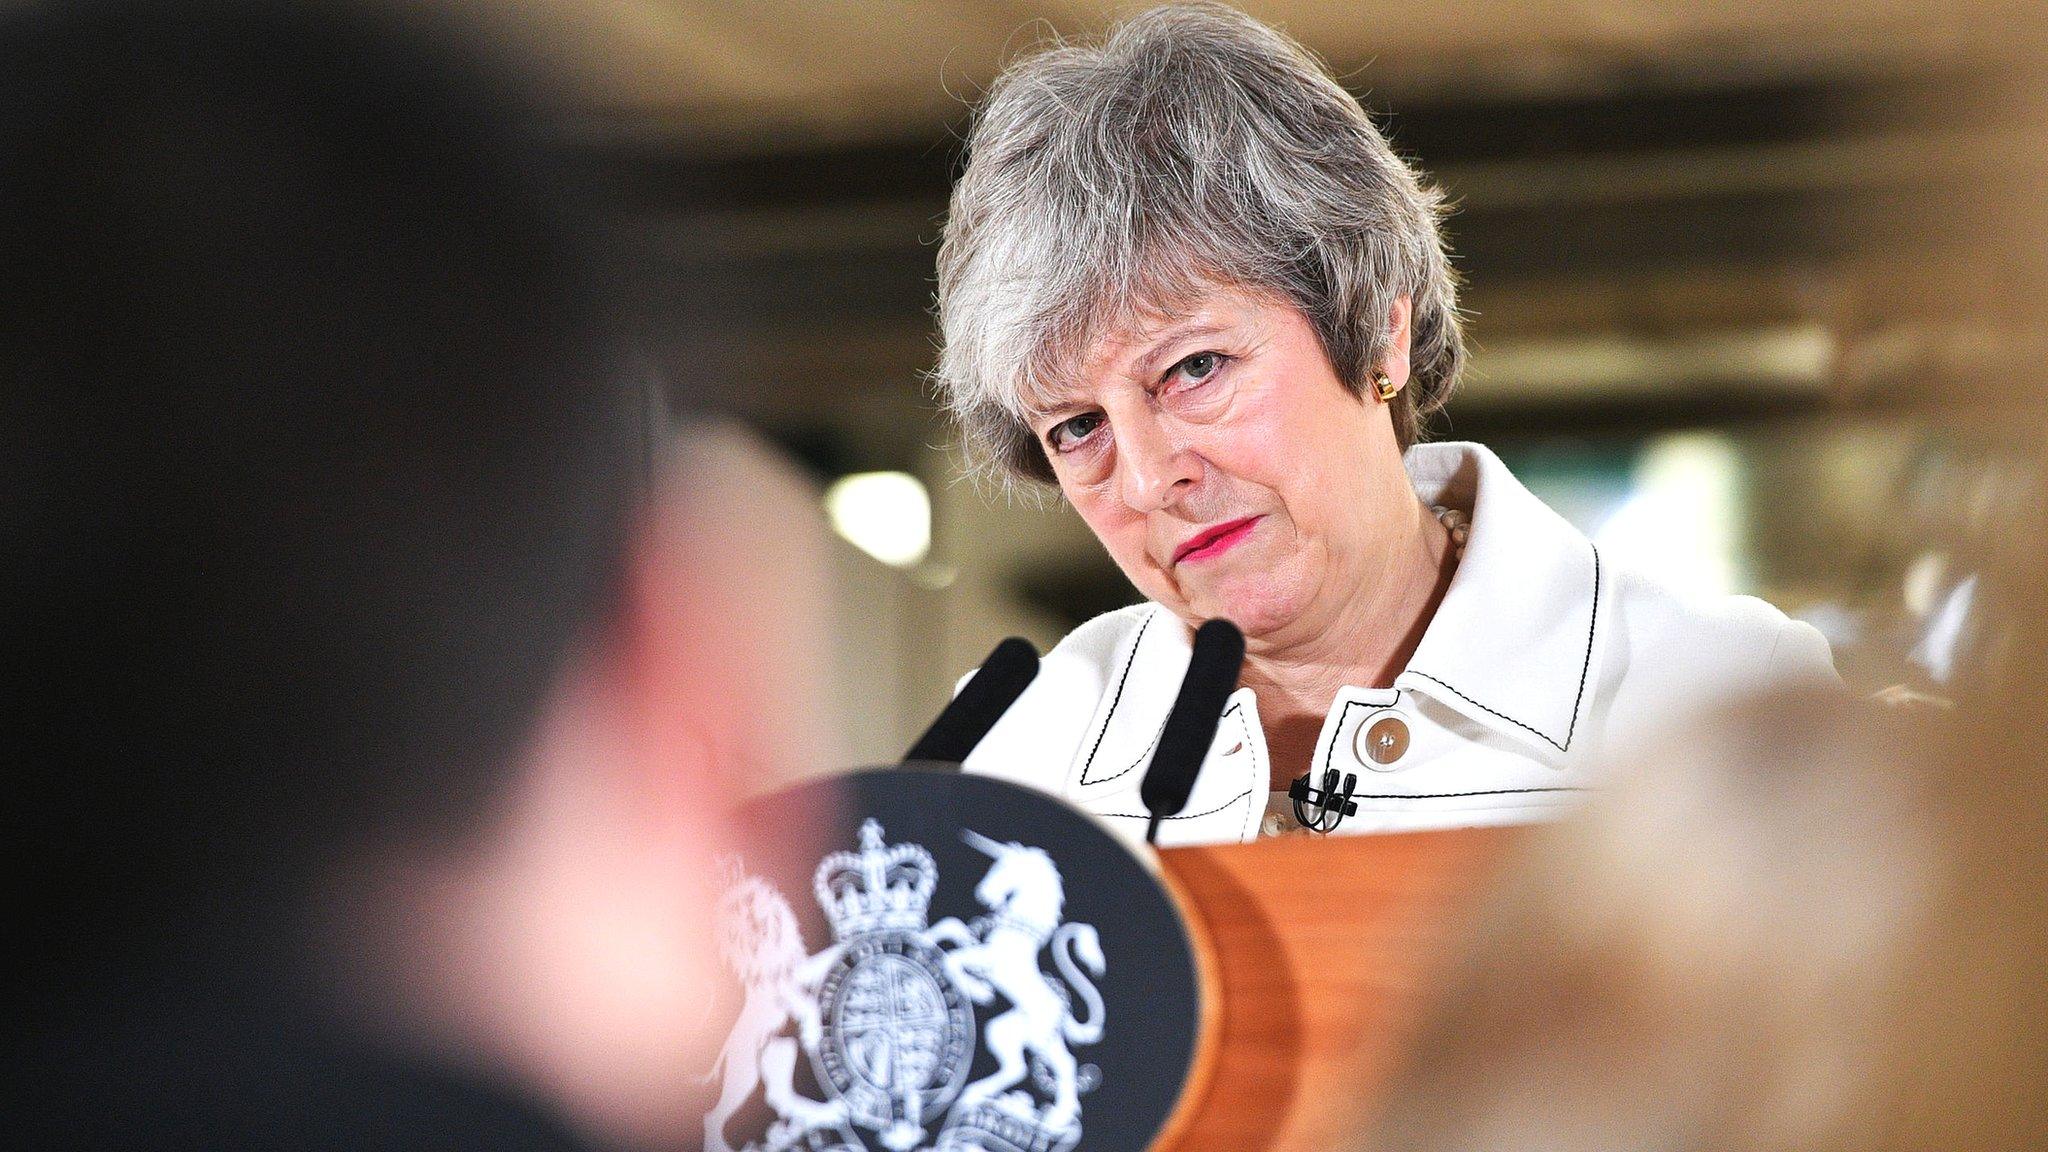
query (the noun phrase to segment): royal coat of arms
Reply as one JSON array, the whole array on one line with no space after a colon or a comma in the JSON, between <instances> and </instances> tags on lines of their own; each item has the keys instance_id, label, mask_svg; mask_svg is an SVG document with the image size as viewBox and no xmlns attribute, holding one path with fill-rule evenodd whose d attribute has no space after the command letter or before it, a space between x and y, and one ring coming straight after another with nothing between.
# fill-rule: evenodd
<instances>
[{"instance_id":1,"label":"royal coat of arms","mask_svg":"<svg viewBox=\"0 0 2048 1152\"><path fill-rule=\"evenodd\" d=\"M704 1120L706 1152L735 1152L727 1128L738 1111L758 1097L774 1116L764 1133L743 1143L744 1152L862 1152L874 1144L890 1152L1069 1152L1082 1136L1080 1095L1094 1086L1100 1072L1077 1061L1072 1048L1102 1040L1105 1011L1096 983L1107 967L1095 927L1061 921L1065 899L1059 871L1045 850L964 831L963 840L993 860L974 892L986 913L967 924L952 916L927 924L939 872L930 851L914 843L887 844L881 824L870 818L861 827L859 850L835 852L818 863L812 891L832 929L834 943L812 954L789 902L771 883L730 861L720 912L721 954L744 990L744 1001L710 1077L720 1082L719 1098ZM797 1085L798 1059L807 1059L823 1098L808 1096ZM978 1079L968 1079L978 1056L977 1032L995 1066Z\"/></svg>"}]
</instances>

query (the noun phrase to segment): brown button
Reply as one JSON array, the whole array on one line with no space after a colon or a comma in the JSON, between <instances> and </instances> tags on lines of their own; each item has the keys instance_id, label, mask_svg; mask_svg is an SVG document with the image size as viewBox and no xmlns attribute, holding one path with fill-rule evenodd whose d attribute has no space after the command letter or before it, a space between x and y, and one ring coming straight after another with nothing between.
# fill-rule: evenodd
<instances>
[{"instance_id":1,"label":"brown button","mask_svg":"<svg viewBox=\"0 0 2048 1152\"><path fill-rule=\"evenodd\" d=\"M1359 730L1355 741L1358 758L1370 766L1386 766L1394 764L1404 755L1410 745L1410 735L1407 725L1399 717L1388 715Z\"/></svg>"}]
</instances>

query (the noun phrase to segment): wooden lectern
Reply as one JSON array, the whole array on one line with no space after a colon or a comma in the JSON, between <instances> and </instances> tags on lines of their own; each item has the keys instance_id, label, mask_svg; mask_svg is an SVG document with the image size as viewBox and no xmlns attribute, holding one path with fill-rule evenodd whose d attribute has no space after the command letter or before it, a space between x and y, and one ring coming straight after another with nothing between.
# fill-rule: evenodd
<instances>
[{"instance_id":1,"label":"wooden lectern","mask_svg":"<svg viewBox=\"0 0 2048 1152\"><path fill-rule=\"evenodd\" d=\"M1179 1106L1153 1147L1158 1152L1320 1152L1344 1146L1393 1065L1426 1003L1430 973L1496 873L1519 830L1485 828L1381 835L1282 838L1249 844L1164 849L1162 868L1192 932L1208 1005L1194 1070Z\"/></svg>"},{"instance_id":2,"label":"wooden lectern","mask_svg":"<svg viewBox=\"0 0 2048 1152\"><path fill-rule=\"evenodd\" d=\"M1517 833L1499 829L1277 839L1252 844L1164 849L1155 861L1067 802L1001 780L900 766L867 770L784 789L737 814L756 844L786 833L796 812L817 840L804 851L732 860L719 910L727 1036L703 1089L704 1147L716 1152L1324 1152L1350 1138L1411 1034L1448 941L1468 917Z\"/></svg>"}]
</instances>

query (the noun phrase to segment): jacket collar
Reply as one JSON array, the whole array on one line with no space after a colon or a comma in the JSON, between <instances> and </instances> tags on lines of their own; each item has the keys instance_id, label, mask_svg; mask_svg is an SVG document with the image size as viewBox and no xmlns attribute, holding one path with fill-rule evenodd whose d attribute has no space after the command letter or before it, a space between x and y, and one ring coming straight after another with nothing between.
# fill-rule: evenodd
<instances>
[{"instance_id":1,"label":"jacket collar","mask_svg":"<svg viewBox=\"0 0 2048 1152\"><path fill-rule=\"evenodd\" d=\"M1192 657L1192 637L1186 626L1163 606L1149 604L1129 638L1120 645L1112 663L1112 675L1103 706L1079 748L1067 782L1070 793L1120 783L1119 788L1134 787L1143 776Z\"/></svg>"},{"instance_id":2,"label":"jacket collar","mask_svg":"<svg viewBox=\"0 0 2048 1152\"><path fill-rule=\"evenodd\" d=\"M1601 626L1602 568L1592 541L1531 494L1487 447L1469 443L1435 443L1412 447L1404 460L1416 492L1425 503L1466 510L1472 519L1466 549L1444 598L1396 687L1427 695L1476 722L1523 742L1550 761L1563 757L1574 745L1598 670L1596 634Z\"/></svg>"},{"instance_id":3,"label":"jacket collar","mask_svg":"<svg viewBox=\"0 0 2048 1152\"><path fill-rule=\"evenodd\" d=\"M1547 762L1560 762L1574 745L1598 670L1595 635L1601 624L1602 579L1597 551L1586 537L1522 486L1491 451L1478 444L1449 442L1414 446L1404 461L1421 500L1467 511L1471 524L1465 554L1416 652L1393 686L1428 696L1476 723L1520 742ZM1191 657L1191 637L1187 627L1164 608L1153 604L1113 659L1109 699L1092 724L1069 771L1069 790L1134 785L1149 757ZM1382 706L1387 689L1345 688L1333 702L1318 749L1335 739L1346 700ZM1255 712L1249 689L1238 689L1231 704Z\"/></svg>"}]
</instances>

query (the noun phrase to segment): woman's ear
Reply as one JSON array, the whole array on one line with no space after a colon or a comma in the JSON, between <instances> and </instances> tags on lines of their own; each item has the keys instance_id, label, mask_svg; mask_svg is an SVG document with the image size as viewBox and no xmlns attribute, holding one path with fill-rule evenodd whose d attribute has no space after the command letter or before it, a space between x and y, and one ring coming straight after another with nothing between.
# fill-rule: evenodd
<instances>
[{"instance_id":1,"label":"woman's ear","mask_svg":"<svg viewBox=\"0 0 2048 1152\"><path fill-rule=\"evenodd\" d=\"M1412 298L1406 294L1396 298L1389 309L1386 342L1376 368L1390 379L1395 390L1406 386L1411 373L1412 317Z\"/></svg>"}]
</instances>

